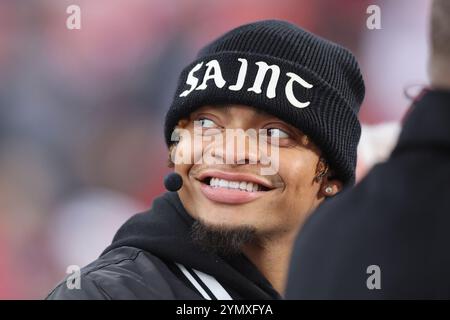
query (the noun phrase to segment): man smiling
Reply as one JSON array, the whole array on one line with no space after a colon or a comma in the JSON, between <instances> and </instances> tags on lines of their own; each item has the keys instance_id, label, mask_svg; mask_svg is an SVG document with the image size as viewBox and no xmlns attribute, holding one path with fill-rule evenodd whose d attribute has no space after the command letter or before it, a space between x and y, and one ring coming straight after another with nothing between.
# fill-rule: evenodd
<instances>
[{"instance_id":1,"label":"man smiling","mask_svg":"<svg viewBox=\"0 0 450 320\"><path fill-rule=\"evenodd\" d=\"M49 299L278 299L284 291L288 265L293 242L305 219L328 197L332 197L344 187L353 184L356 161L356 149L360 134L360 126L357 115L364 96L364 84L356 61L350 51L286 22L270 20L257 22L239 27L223 35L201 50L194 62L183 71L173 102L166 116L165 135L170 151L170 164L182 180L182 187L176 192L169 192L156 199L150 211L134 216L118 231L112 243L96 261L81 270L81 290L69 290L64 282L50 293Z\"/></svg>"}]
</instances>

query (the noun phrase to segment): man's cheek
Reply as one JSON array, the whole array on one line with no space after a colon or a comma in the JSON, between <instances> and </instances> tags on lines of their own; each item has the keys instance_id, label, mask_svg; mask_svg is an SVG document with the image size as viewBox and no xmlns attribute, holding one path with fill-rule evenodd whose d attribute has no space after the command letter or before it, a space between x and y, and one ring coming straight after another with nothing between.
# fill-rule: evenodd
<instances>
[{"instance_id":1,"label":"man's cheek","mask_svg":"<svg viewBox=\"0 0 450 320\"><path fill-rule=\"evenodd\" d=\"M175 171L180 174L186 176L188 176L189 171L192 166L193 165L187 164L178 164L180 165L175 165Z\"/></svg>"},{"instance_id":2,"label":"man's cheek","mask_svg":"<svg viewBox=\"0 0 450 320\"><path fill-rule=\"evenodd\" d=\"M272 145L270 153L267 154L269 155L262 155L260 160L262 165L261 170L261 175L274 175L279 173L280 169L280 159L279 148L277 147L273 147Z\"/></svg>"}]
</instances>

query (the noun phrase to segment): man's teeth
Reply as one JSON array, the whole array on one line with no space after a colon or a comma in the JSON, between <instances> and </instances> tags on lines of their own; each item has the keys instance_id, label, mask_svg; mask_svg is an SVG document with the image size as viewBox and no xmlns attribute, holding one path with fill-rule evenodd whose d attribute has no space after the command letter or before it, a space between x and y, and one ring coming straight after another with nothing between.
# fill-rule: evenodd
<instances>
[{"instance_id":1,"label":"man's teeth","mask_svg":"<svg viewBox=\"0 0 450 320\"><path fill-rule=\"evenodd\" d=\"M210 181L210 186L214 187L218 187L232 189L239 189L243 191L251 192L255 192L260 190L260 186L256 183L249 182L243 181L230 181L222 179L216 178L211 178Z\"/></svg>"}]
</instances>

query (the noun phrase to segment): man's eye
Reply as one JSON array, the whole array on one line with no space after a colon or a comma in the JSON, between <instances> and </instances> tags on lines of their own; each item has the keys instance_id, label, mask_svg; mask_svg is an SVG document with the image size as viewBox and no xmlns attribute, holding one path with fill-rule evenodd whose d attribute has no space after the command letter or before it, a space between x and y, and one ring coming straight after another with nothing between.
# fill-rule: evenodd
<instances>
[{"instance_id":1,"label":"man's eye","mask_svg":"<svg viewBox=\"0 0 450 320\"><path fill-rule=\"evenodd\" d=\"M217 126L214 121L211 120L207 118L203 118L198 120L201 126L201 127L206 128L212 128L217 127Z\"/></svg>"},{"instance_id":2,"label":"man's eye","mask_svg":"<svg viewBox=\"0 0 450 320\"><path fill-rule=\"evenodd\" d=\"M290 138L289 134L285 131L281 129L277 128L271 128L267 129L267 134L269 137L273 137L281 139L284 138Z\"/></svg>"}]
</instances>

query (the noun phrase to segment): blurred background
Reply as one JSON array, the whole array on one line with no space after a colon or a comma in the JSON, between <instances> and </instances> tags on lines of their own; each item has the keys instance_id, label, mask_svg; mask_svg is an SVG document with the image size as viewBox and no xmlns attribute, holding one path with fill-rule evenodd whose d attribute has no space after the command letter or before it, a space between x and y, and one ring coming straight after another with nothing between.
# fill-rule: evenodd
<instances>
[{"instance_id":1,"label":"blurred background","mask_svg":"<svg viewBox=\"0 0 450 320\"><path fill-rule=\"evenodd\" d=\"M133 214L148 209L153 199L163 191L162 178L169 170L166 166L168 154L163 139L163 118L171 100L180 71L193 59L198 49L224 32L243 23L271 18L288 20L351 49L360 63L366 83L366 97L359 116L364 125L358 160L358 180L371 166L387 157L396 140L401 121L411 102L404 93L405 88L412 96L427 84L426 63L428 0L128 0L0 0L0 299L42 299L65 274L69 265L84 265L96 258L109 243L118 227ZM73 3L81 7L81 30L67 30L66 25L66 8ZM370 30L366 27L367 7L376 3L381 9L381 30Z\"/></svg>"}]
</instances>

